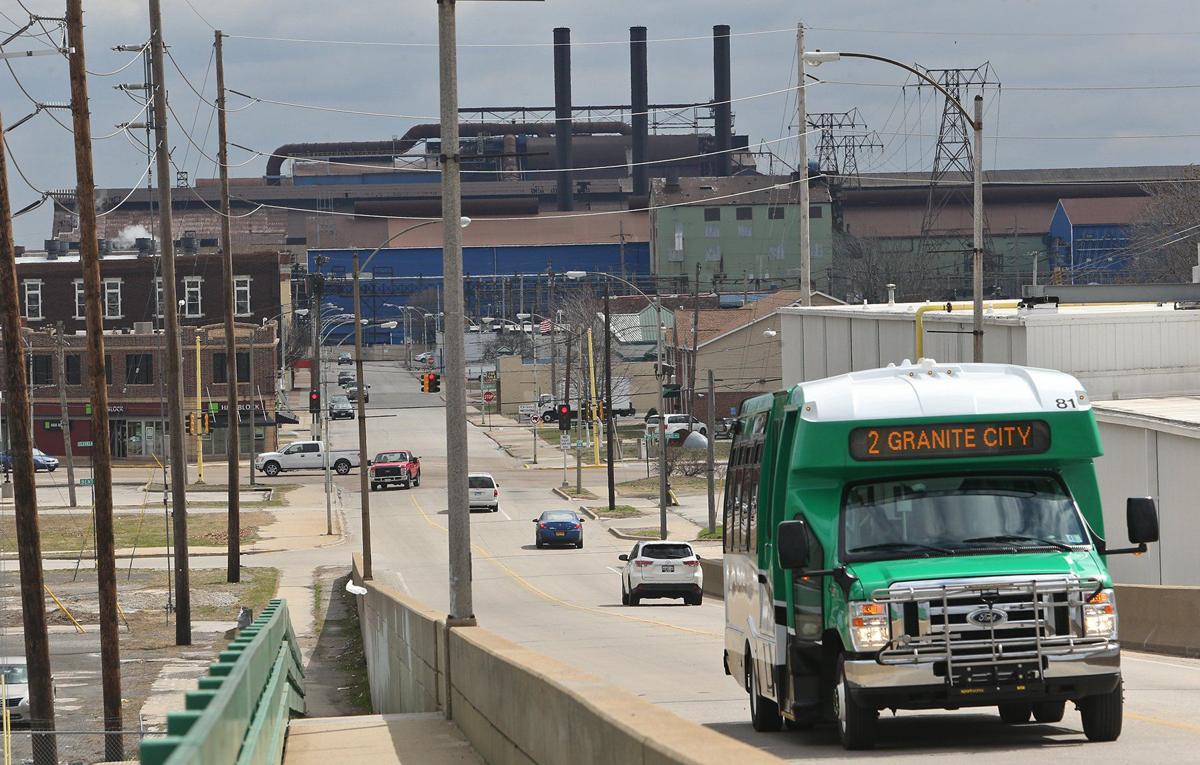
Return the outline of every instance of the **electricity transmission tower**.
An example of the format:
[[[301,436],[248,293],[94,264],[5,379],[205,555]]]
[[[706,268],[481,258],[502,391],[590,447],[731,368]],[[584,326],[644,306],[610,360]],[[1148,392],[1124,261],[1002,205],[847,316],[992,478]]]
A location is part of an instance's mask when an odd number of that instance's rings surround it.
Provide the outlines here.
[[[972,148],[970,127],[965,116],[948,99],[944,100],[918,251],[923,256],[947,254],[962,255],[962,275],[969,274],[972,249],[971,228],[956,216],[952,219],[947,209],[971,211]],[[961,103],[968,103],[973,95],[983,93],[989,88],[1000,88],[1000,82],[988,61],[976,68],[921,69]],[[985,252],[994,253],[985,217]],[[954,289],[965,288],[967,283],[953,284]],[[917,88],[929,88],[928,84],[918,83]]]
[[[855,108],[845,112],[809,113],[806,118],[808,128],[820,131],[815,153],[820,172],[828,177],[831,188],[846,184],[858,186],[858,154],[864,150],[882,150],[883,146],[876,134],[866,131],[866,123]]]

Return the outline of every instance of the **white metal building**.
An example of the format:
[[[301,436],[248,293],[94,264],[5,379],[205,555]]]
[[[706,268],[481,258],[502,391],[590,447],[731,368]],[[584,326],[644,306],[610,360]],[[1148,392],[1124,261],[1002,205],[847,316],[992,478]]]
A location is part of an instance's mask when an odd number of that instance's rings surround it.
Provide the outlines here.
[[[1174,309],[1173,305],[1135,304],[1128,305],[1072,306],[1026,310],[1013,307],[989,307],[985,312],[984,361],[1056,369],[1072,374],[1084,384],[1093,401],[1200,393],[1200,311]],[[938,304],[910,304],[781,308],[780,321],[783,385],[887,365],[923,355],[943,362],[972,361],[971,310],[959,303],[949,314]],[[916,324],[922,306],[923,353],[917,353]]]

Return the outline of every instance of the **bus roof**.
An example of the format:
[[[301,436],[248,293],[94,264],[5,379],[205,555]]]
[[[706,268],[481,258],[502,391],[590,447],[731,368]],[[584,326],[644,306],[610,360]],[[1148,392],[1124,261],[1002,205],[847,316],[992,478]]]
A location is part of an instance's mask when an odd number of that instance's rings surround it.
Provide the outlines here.
[[[907,362],[878,369],[851,373],[796,385],[789,392],[789,405],[801,406],[802,419],[814,422],[873,420],[979,415],[1090,410],[1091,404],[1081,383],[1072,376],[1058,371],[1003,364],[940,364],[930,359],[921,359],[915,364]],[[760,396],[745,402],[758,404]]]

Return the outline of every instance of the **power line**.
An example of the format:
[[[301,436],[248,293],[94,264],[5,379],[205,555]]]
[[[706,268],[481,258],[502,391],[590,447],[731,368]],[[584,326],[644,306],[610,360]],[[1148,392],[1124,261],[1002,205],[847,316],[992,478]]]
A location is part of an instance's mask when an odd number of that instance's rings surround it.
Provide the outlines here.
[[[1191,37],[1200,36],[1200,31],[1133,31],[1111,32],[1035,32],[1027,31],[1015,32],[993,31],[960,31],[877,29],[811,26],[806,28],[813,30],[846,33],[887,34],[952,37],[1019,37],[1042,38],[1153,37]]]
[[[1002,90],[1037,93],[1080,92],[1133,91],[1152,91],[1167,90],[1200,89],[1200,83],[1179,83],[1173,84],[1100,85],[1061,86],[1047,85],[1020,85],[1016,86],[1004,85]],[[868,87],[885,88],[904,87],[893,83],[824,79],[820,81],[829,84]]]

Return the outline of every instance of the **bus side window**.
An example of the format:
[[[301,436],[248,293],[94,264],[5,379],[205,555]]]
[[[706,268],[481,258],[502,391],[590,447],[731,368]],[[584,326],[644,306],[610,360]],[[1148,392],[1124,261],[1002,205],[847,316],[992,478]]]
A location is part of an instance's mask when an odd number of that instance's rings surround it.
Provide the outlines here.
[[[735,445],[731,451],[730,461],[726,476],[726,492],[724,514],[724,552],[732,552],[737,549],[738,505],[740,494],[739,478],[740,474],[740,469],[737,463],[741,453],[740,447]]]
[[[756,551],[756,524],[759,470],[747,470],[746,492],[745,527],[743,546],[746,551],[752,553]]]

